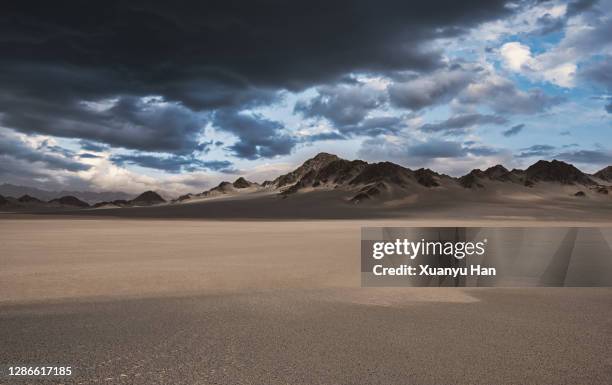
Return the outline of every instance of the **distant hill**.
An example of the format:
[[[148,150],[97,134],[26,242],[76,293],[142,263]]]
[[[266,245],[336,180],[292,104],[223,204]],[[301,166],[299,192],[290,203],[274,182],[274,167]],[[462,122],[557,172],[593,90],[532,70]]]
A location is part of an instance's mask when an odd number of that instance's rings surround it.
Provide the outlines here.
[[[0,184],[0,195],[7,197],[20,197],[25,195],[36,198],[43,201],[47,201],[64,196],[73,196],[81,200],[89,203],[93,203],[101,201],[126,200],[132,199],[134,195],[123,192],[103,192],[81,191],[51,191],[25,186],[20,186],[6,183],[4,184]]]
[[[22,203],[43,203],[43,201],[37,198],[30,196],[26,194],[18,198],[17,200]]]
[[[64,196],[59,198],[51,200],[47,203],[51,204],[55,204],[64,207],[69,206],[67,207],[72,207],[85,208],[89,207],[89,204],[73,196]]]
[[[146,191],[127,203],[136,206],[145,206],[158,204],[167,202],[160,195],[153,191]]]
[[[145,206],[150,206],[164,203],[167,201],[157,193],[153,191],[146,191],[135,198],[131,200],[122,200],[106,201],[96,202],[93,206],[93,208],[111,208],[122,207]]]
[[[174,203],[188,201],[196,199],[210,198],[212,197],[237,195],[255,191],[263,187],[257,183],[246,180],[244,177],[240,177],[233,182],[223,181],[218,185],[208,190],[199,193],[182,195],[173,201]]]

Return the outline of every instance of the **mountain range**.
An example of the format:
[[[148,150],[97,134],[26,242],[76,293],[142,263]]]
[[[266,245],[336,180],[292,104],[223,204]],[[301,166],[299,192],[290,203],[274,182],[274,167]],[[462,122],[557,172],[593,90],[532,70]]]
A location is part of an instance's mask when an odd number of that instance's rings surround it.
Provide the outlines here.
[[[439,210],[443,207],[466,208],[471,203],[481,205],[496,205],[501,208],[524,207],[537,204],[541,207],[554,203],[554,207],[571,209],[577,205],[612,208],[612,165],[592,174],[587,174],[570,164],[557,160],[548,161],[540,160],[524,170],[518,169],[509,170],[500,164],[483,170],[475,169],[463,176],[456,178],[424,168],[414,170],[389,162],[370,163],[360,160],[346,160],[332,154],[320,153],[292,171],[260,184],[241,177],[232,182],[225,181],[206,191],[183,195],[169,202],[153,191],[148,191],[133,199],[106,200],[90,205],[72,196],[57,198],[44,202],[29,194],[16,198],[0,196],[0,208],[38,209],[42,207],[79,209],[84,208],[108,215],[127,213],[134,206],[157,208],[152,211],[138,210],[138,216],[156,212],[160,215],[198,216],[196,212],[206,215],[239,215],[265,217],[273,211],[282,216],[290,211],[297,216],[311,216],[313,210],[347,213],[350,207],[362,207],[366,209],[393,210]]]
[[[128,207],[145,206],[150,206],[167,202],[160,195],[152,191],[146,191],[135,198],[130,200],[124,200],[104,201],[96,203],[92,205],[72,195],[67,195],[52,199],[47,201],[25,194],[17,198],[0,195],[0,208],[12,210],[32,210],[36,211],[41,210],[66,209],[87,209]]]
[[[424,168],[412,170],[391,162],[368,163],[361,160],[346,160],[332,154],[321,153],[306,161],[293,171],[261,184],[248,181],[241,177],[234,182],[223,182],[211,189],[200,193],[183,195],[173,202],[186,202],[208,198],[266,191],[276,192],[282,197],[287,198],[294,194],[317,191],[333,190],[346,192],[348,202],[357,203],[368,201],[385,201],[414,193],[434,190],[451,192],[453,188],[476,190],[492,187],[499,188],[504,184],[514,187],[533,188],[539,184],[549,183],[567,187],[573,186],[576,190],[573,195],[582,191],[586,197],[590,193],[607,195],[612,186],[612,165],[592,175],[584,173],[574,166],[558,160],[548,161],[541,160],[524,170],[517,169],[509,170],[501,165],[496,165],[485,170],[475,169],[463,176],[456,178]]]
[[[46,201],[65,196],[73,196],[83,201],[91,204],[102,201],[125,200],[132,199],[132,195],[124,192],[114,191],[95,192],[89,191],[72,191],[68,190],[58,191],[50,191],[28,186],[21,186],[5,183],[0,185],[0,195],[5,196],[19,197],[25,195],[36,197],[37,199]]]

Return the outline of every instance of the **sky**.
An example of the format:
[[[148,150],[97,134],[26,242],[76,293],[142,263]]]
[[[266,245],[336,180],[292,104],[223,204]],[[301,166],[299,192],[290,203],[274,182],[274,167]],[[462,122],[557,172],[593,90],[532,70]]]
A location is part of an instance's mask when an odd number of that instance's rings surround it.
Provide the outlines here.
[[[323,150],[351,160],[391,161],[413,169],[423,167],[455,176],[501,163],[508,168],[524,168],[540,159],[560,159],[591,173],[612,163],[612,0],[542,1],[374,1],[344,0],[327,2],[307,1],[71,1],[39,2],[23,1],[0,4],[0,182],[50,189],[139,192],[151,189],[170,195],[203,191],[224,180],[235,180],[239,175],[260,182],[288,171]]]

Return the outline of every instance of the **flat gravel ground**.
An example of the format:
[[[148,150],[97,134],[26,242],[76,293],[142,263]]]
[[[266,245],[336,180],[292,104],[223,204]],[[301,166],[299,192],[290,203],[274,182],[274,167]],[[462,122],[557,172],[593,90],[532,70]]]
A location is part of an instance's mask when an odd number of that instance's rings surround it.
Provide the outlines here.
[[[227,295],[29,305],[5,305],[0,308],[0,363],[62,364],[75,367],[72,377],[48,383],[82,384],[487,384],[610,384],[612,380],[612,289],[570,289],[566,288],[516,289],[417,289],[394,289],[385,293],[375,289],[279,290]],[[41,380],[16,380],[3,377],[1,384],[46,383]],[[374,304],[377,298],[395,296],[395,303]],[[448,290],[461,290],[463,297],[455,296],[446,302]]]
[[[335,221],[235,222],[146,220],[0,219],[0,365],[36,365],[73,366],[73,377],[44,380],[0,376],[0,384],[266,384],[555,384],[612,384],[612,288],[361,288],[359,272],[360,226],[388,224],[370,221]],[[400,221],[389,224],[401,226],[409,222]]]

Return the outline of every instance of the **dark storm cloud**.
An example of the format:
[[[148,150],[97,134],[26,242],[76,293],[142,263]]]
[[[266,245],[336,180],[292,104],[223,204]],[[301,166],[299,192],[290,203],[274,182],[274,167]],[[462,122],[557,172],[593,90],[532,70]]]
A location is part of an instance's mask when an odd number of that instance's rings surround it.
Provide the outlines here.
[[[24,162],[4,154],[0,154],[0,176],[4,183],[10,183],[26,185],[34,179],[41,178],[46,178],[48,175],[44,173],[38,168],[28,162]]]
[[[311,135],[306,136],[301,140],[304,142],[312,142],[328,140],[342,140],[347,139],[347,137],[343,135],[336,132],[324,132],[326,133],[322,133]]]
[[[1,105],[11,112],[3,113],[2,124],[29,133],[43,133],[60,137],[79,138],[107,143],[114,146],[147,151],[161,151],[182,154],[204,149],[197,136],[202,129],[204,122],[199,115],[179,104],[166,102],[158,98],[149,99],[126,96],[115,99],[99,101],[92,103],[62,102],[53,99],[47,100],[30,99],[25,102],[21,98],[10,95],[2,90],[0,94]],[[87,147],[92,148],[90,142],[85,141]]]
[[[386,91],[374,88],[358,82],[347,85],[343,84],[332,86],[325,86],[317,89],[318,95],[309,100],[296,102],[294,111],[307,118],[325,118],[340,132],[340,136],[347,137],[356,135],[367,136],[374,136],[386,133],[396,133],[404,127],[404,117],[390,116],[367,117],[370,112],[381,107],[387,102],[388,96]]]
[[[484,115],[475,113],[473,114],[463,114],[454,116],[444,121],[437,123],[431,123],[425,124],[420,127],[421,132],[435,133],[439,132],[445,135],[457,135],[465,133],[468,128],[475,125],[498,124],[503,124],[507,123],[507,119],[501,116],[493,115]]]
[[[525,126],[525,124],[518,124],[506,130],[502,133],[505,137],[509,137],[517,135],[522,131]]]
[[[123,165],[127,163],[137,165],[143,167],[161,170],[172,173],[178,173],[182,171],[194,171],[204,169],[223,172],[232,169],[232,163],[228,161],[203,161],[191,156],[167,156],[141,155],[116,155],[111,157],[111,161],[118,165]]]
[[[380,107],[384,102],[386,98],[386,94],[378,90],[373,89],[363,85],[356,85],[352,86],[342,85],[332,87],[328,86],[321,87],[317,89],[318,95],[307,101],[299,101],[296,105],[294,111],[300,113],[305,117],[322,117],[327,119],[337,127],[348,125],[355,125],[362,121],[370,111]]]
[[[519,90],[514,83],[507,79],[494,77],[485,80],[477,86],[464,92],[458,96],[458,102],[465,105],[487,105],[494,111],[499,114],[519,114],[528,115],[540,113],[552,107],[565,101],[565,98],[558,96],[549,96],[543,90],[536,88],[525,91]]]
[[[102,144],[89,141],[85,140],[81,140],[80,139],[79,144],[81,148],[82,149],[87,151],[100,152],[108,150],[108,146]]]
[[[37,181],[36,186],[43,189],[51,191],[59,191],[65,189],[67,185],[76,190],[86,190],[92,187],[87,182],[76,176],[67,175],[64,173],[56,173],[57,170],[46,167],[40,167],[40,163],[33,163],[29,160],[19,159],[0,153],[0,180],[4,183],[8,183],[21,186],[32,186],[34,181]]]
[[[291,88],[299,88],[332,79],[353,71],[381,71],[407,69],[430,69],[438,65],[439,53],[429,50],[422,44],[449,31],[460,32],[476,23],[510,13],[504,1],[476,0],[462,2],[433,0],[419,3],[396,0],[373,2],[348,0],[316,3],[308,1],[279,1],[257,2],[223,0],[174,2],[133,0],[96,2],[64,1],[31,4],[28,0],[4,5],[1,40],[3,52],[10,48],[12,60],[64,65],[68,63],[86,68],[116,68],[128,75],[139,75],[134,81],[147,80],[159,85],[182,80],[209,79],[222,79],[224,83]]]
[[[474,147],[469,147],[465,148],[466,152],[473,155],[478,156],[491,156],[499,154],[501,152],[499,149],[486,146],[472,146]]]
[[[429,158],[453,158],[465,156],[466,152],[465,148],[459,142],[431,139],[428,141],[412,145],[407,148],[407,152],[410,156],[415,157],[428,159]]]
[[[367,139],[363,142],[358,154],[362,158],[375,160],[388,159],[397,162],[398,160],[413,164],[421,165],[433,159],[449,159],[462,158],[470,156],[487,156],[498,155],[501,151],[495,148],[481,145],[468,144],[459,142],[434,138],[430,138],[424,141],[416,141],[407,139],[399,142],[390,142],[381,137]]]
[[[292,149],[297,143],[297,139],[291,136],[286,133],[282,124],[254,113],[243,113],[231,109],[217,110],[212,117],[212,125],[233,134],[238,138],[237,142],[227,148],[235,155],[236,157],[248,159],[269,158],[278,155],[285,155],[290,153]]]
[[[91,166],[78,162],[72,159],[61,156],[53,155],[41,150],[45,148],[44,144],[34,149],[18,139],[5,134],[0,133],[0,155],[7,156],[20,160],[31,162],[41,162],[47,169],[72,171],[74,172],[88,170]],[[51,152],[57,152],[52,149]]]
[[[580,0],[567,3],[566,14],[560,17],[555,17],[548,13],[538,19],[536,22],[539,28],[533,33],[544,35],[561,31],[566,25],[569,18],[590,10],[597,2],[597,0]]]
[[[418,110],[448,102],[473,81],[475,80],[478,70],[471,70],[465,69],[459,65],[454,65],[449,68],[445,68],[435,72],[427,76],[421,76],[406,80],[393,83],[389,88],[389,94],[392,104],[397,107],[414,110]]]
[[[568,3],[566,12],[566,16],[571,17],[591,9],[599,0],[578,0],[574,1]]]
[[[612,153],[599,150],[579,150],[581,151],[559,153],[555,156],[556,158],[570,162],[593,164],[612,165]]]
[[[581,72],[580,75],[583,80],[591,81],[595,84],[608,89],[612,91],[612,56],[604,56],[602,59],[592,63],[584,67]]]
[[[43,181],[43,185],[47,187],[51,184],[57,187],[59,187],[59,183],[53,183],[53,175],[56,170],[52,170],[40,167],[40,163],[31,163],[30,161],[17,159],[0,153],[0,179],[3,183],[7,183],[24,186],[31,186],[33,181]],[[54,188],[59,191],[62,188]],[[53,188],[48,189],[53,190]]]
[[[233,162],[225,160],[211,160],[207,161],[201,161],[197,162],[195,167],[192,169],[202,168],[210,170],[217,171],[224,173],[233,174],[239,171],[233,167]]]
[[[565,26],[566,22],[565,18],[555,17],[549,14],[545,14],[545,15],[537,19],[536,23],[539,28],[534,33],[541,35],[545,35],[561,31]]]
[[[520,91],[511,80],[497,76],[492,72],[481,67],[462,62],[457,62],[423,76],[415,76],[404,80],[398,79],[388,87],[389,97],[391,104],[396,107],[409,109],[415,111],[444,104],[453,100],[459,106],[469,109],[477,105],[485,105],[491,108],[496,114],[536,114],[564,101],[563,97],[547,95],[543,90],[536,88],[525,91]]]
[[[75,153],[74,151],[64,148],[60,146],[51,144],[49,140],[44,140],[39,144],[37,149],[62,155],[63,157],[70,158],[74,158],[76,154]]]
[[[540,157],[547,156],[556,148],[550,145],[534,145],[529,147],[521,149],[521,153],[515,156],[518,158],[524,158],[540,156]]]
[[[582,80],[592,84],[599,89],[601,89],[608,93],[612,93],[612,56],[605,56],[600,60],[584,67],[580,73],[580,77]],[[596,97],[596,99],[604,100],[606,103],[604,107],[608,113],[612,113],[612,96],[606,95],[604,96]]]
[[[86,159],[96,159],[101,157],[99,156],[94,154],[88,153],[84,153],[79,155],[78,154],[79,158]]]
[[[341,133],[345,134],[348,136],[358,135],[367,136],[375,136],[383,134],[391,134],[398,133],[401,129],[405,127],[404,117],[386,116],[376,117],[367,118],[356,124],[337,127]]]
[[[277,1],[263,2],[222,1],[160,2],[132,0],[87,2],[75,1],[3,3],[0,10],[0,110],[3,124],[24,132],[83,139],[135,150],[167,152],[183,155],[202,148],[197,138],[208,115],[218,109],[242,110],[275,101],[281,89],[297,90],[336,81],[353,72],[389,73],[408,70],[427,72],[442,66],[442,55],[427,44],[437,37],[457,35],[480,22],[503,16],[511,12],[502,1],[485,0],[408,2],[396,0],[373,2],[366,1],[296,2]],[[293,145],[293,139],[269,133],[271,124],[258,122],[265,132],[261,141],[250,131],[220,124],[219,129],[246,135],[232,148],[236,155],[251,158],[288,153]],[[142,96],[161,96],[166,104],[145,105]],[[105,110],[103,105],[116,98],[116,104]],[[217,117],[215,123],[234,123]],[[348,118],[347,124],[358,124]]]

